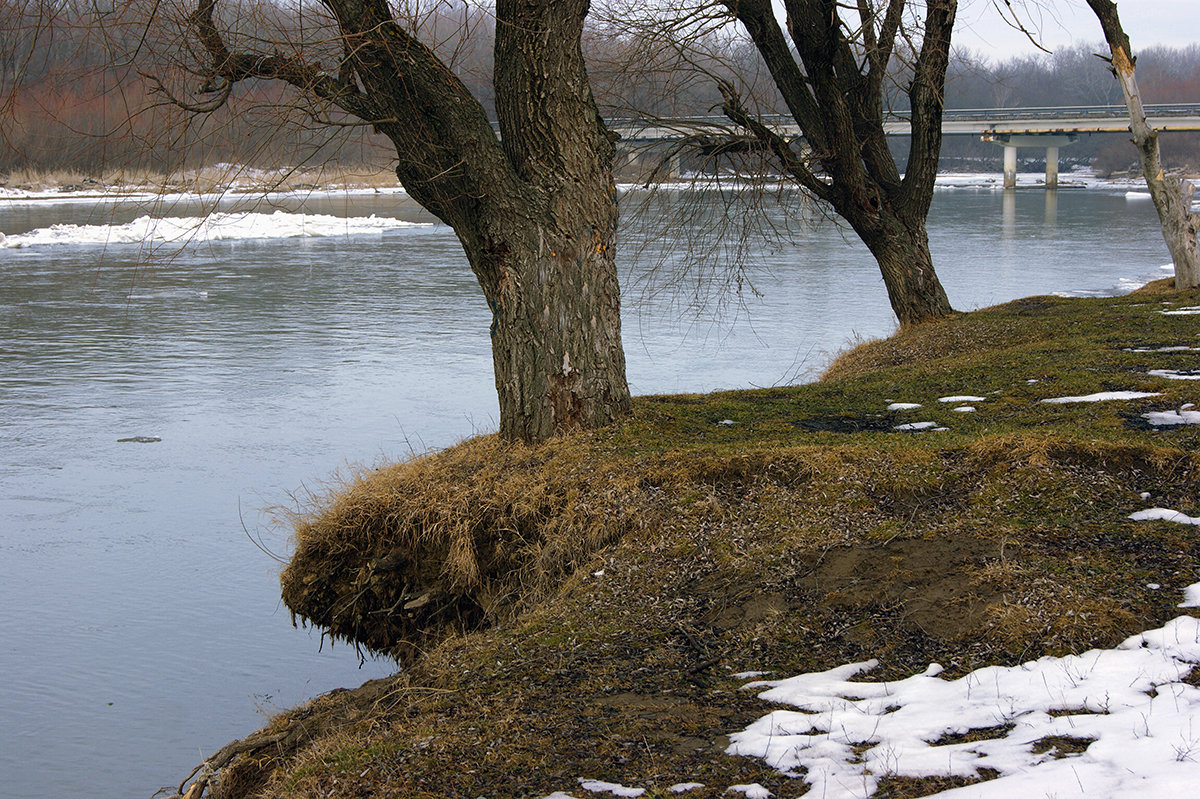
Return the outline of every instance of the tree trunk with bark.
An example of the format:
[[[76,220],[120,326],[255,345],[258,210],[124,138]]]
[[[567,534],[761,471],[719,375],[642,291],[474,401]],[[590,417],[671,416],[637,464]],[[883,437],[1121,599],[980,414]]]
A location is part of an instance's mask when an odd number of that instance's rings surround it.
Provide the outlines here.
[[[614,145],[599,116],[586,73],[580,43],[588,0],[499,0],[496,5],[495,83],[499,138],[478,102],[445,62],[396,21],[386,0],[324,0],[337,23],[344,54],[334,72],[300,52],[238,52],[230,49],[215,17],[216,0],[201,0],[189,21],[207,59],[202,69],[206,90],[219,96],[201,111],[214,110],[228,98],[235,82],[249,78],[282,80],[307,92],[317,103],[347,111],[388,137],[397,149],[397,177],[411,196],[455,230],[493,316],[490,331],[503,438],[533,442],[564,432],[606,425],[631,412],[620,331],[619,294],[613,249],[619,212],[612,172]]]
[[[877,259],[893,309],[903,327],[947,316],[954,312],[932,266],[925,227],[940,151],[944,85],[957,0],[927,0],[921,48],[915,53],[907,93],[912,136],[908,162],[903,176],[897,168],[884,133],[884,89],[898,36],[911,43],[913,31],[904,31],[905,0],[857,0],[855,24],[848,24],[849,7],[833,0],[784,0],[788,37],[783,34],[770,0],[721,0],[747,29],[811,150],[811,161],[802,158],[790,143],[745,110],[732,86],[722,85],[725,114],[748,130],[776,155],[781,169],[817,198],[826,202],[852,225]]]
[[[1120,22],[1116,4],[1110,0],[1087,0],[1099,20],[1110,50],[1112,71],[1120,86],[1130,114],[1130,128],[1133,142],[1138,149],[1147,186],[1159,216],[1163,235],[1175,267],[1175,284],[1177,289],[1191,288],[1200,285],[1200,246],[1197,241],[1200,230],[1200,215],[1190,211],[1193,188],[1187,181],[1166,175],[1162,166],[1157,132],[1148,124],[1135,76],[1135,59],[1132,55],[1129,40]]]

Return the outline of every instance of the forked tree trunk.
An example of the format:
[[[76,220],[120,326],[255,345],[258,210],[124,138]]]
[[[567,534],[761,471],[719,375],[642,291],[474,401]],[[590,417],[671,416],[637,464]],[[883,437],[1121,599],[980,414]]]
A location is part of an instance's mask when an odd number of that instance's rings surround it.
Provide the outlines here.
[[[1148,124],[1135,76],[1134,62],[1128,38],[1120,22],[1116,4],[1108,0],[1087,0],[1102,26],[1111,55],[1112,70],[1121,88],[1130,116],[1130,128],[1133,142],[1138,149],[1147,186],[1159,216],[1163,236],[1174,263],[1176,290],[1200,286],[1200,246],[1197,241],[1200,230],[1200,215],[1189,211],[1194,188],[1187,182],[1165,174],[1161,161],[1157,132]]]

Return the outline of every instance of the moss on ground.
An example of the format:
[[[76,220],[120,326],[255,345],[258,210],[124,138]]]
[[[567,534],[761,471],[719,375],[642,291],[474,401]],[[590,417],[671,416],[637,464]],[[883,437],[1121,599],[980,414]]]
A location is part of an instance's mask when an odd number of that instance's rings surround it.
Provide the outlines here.
[[[466,797],[542,796],[576,788],[580,776],[645,787],[658,797],[673,783],[695,781],[711,786],[686,795],[715,798],[731,784],[758,782],[779,795],[795,794],[795,784],[756,761],[724,756],[725,738],[768,710],[731,675],[750,670],[786,675],[874,657],[882,662],[872,679],[905,676],[937,660],[954,676],[974,668],[1105,646],[1177,615],[1178,589],[1197,580],[1197,528],[1125,518],[1152,503],[1200,516],[1200,427],[1151,428],[1141,415],[1200,401],[1200,382],[1150,375],[1151,369],[1200,370],[1200,351],[1161,347],[1200,347],[1200,316],[1162,313],[1200,305],[1200,291],[1096,299],[1030,298],[903,332],[844,354],[815,385],[637,399],[635,417],[619,427],[530,447],[504,447],[489,437],[359,477],[298,521],[298,549],[284,576],[284,596],[294,613],[347,641],[404,658],[404,669],[384,683],[324,697],[272,722],[311,730],[303,745],[234,759],[216,781],[216,795]],[[1049,404],[1041,399],[1117,391],[1155,392],[1155,396],[1116,402]],[[889,780],[886,796],[920,796],[937,781]],[[901,432],[898,424],[931,421],[942,431]],[[938,402],[951,394],[985,397],[981,402]],[[919,410],[887,410],[891,402],[921,403]]]

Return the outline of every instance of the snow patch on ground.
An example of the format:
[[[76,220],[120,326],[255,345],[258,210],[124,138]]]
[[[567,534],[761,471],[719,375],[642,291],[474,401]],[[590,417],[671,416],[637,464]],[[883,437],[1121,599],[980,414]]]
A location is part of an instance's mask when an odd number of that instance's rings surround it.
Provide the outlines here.
[[[1089,395],[1052,398],[1039,400],[1044,403],[1064,403],[1087,402],[1122,400],[1130,400],[1158,396],[1158,392],[1115,391],[1102,392]]]
[[[770,799],[773,795],[768,789],[757,783],[752,783],[748,784],[741,784],[730,786],[725,793],[740,793],[749,799]]]
[[[695,782],[687,782],[673,785],[668,788],[668,791],[672,793],[684,793],[693,790],[704,788],[706,784]]]
[[[1153,426],[1168,426],[1200,424],[1200,412],[1196,411],[1181,410],[1176,411],[1149,412],[1141,415],[1146,421]]]
[[[938,423],[933,421],[923,421],[898,425],[893,427],[893,430],[909,432],[925,430],[935,428]]]
[[[620,797],[639,797],[645,793],[645,789],[639,788],[631,788],[619,784],[581,778],[579,780],[581,789],[594,793],[606,793]]]
[[[1200,517],[1191,517],[1181,512],[1171,509],[1156,507],[1129,514],[1128,518],[1135,521],[1147,521],[1160,520],[1200,526]]]
[[[375,216],[346,218],[320,214],[292,213],[277,211],[271,214],[257,213],[216,213],[201,217],[157,218],[147,215],[122,225],[85,225],[61,224],[0,238],[0,248],[23,248],[39,246],[191,243],[203,241],[339,236],[369,234],[414,227],[433,227],[426,223],[415,223]]]
[[[986,397],[970,395],[952,395],[938,398],[938,402],[943,403],[966,402],[979,402],[986,401]]]
[[[1166,310],[1160,311],[1161,314],[1166,315],[1193,315],[1200,314],[1200,306],[1190,306],[1172,310]]]
[[[972,406],[968,405],[954,407],[951,411],[962,413],[971,413],[976,412],[976,408]]]
[[[1182,380],[1200,380],[1200,372],[1189,370],[1171,370],[1163,369],[1161,370],[1151,370],[1148,374],[1169,379]]]
[[[892,411],[900,411],[917,409],[922,407],[922,404],[918,403],[911,403],[895,402],[887,405],[887,410]]]
[[[998,771],[998,778],[938,795],[995,799],[1017,796],[1103,797],[1191,796],[1200,777],[1200,690],[1181,681],[1200,660],[1200,619],[1185,616],[1126,640],[1116,648],[1058,658],[1046,657],[1014,667],[986,667],[951,682],[940,678],[941,667],[933,663],[925,672],[897,682],[849,682],[850,678],[876,666],[875,660],[777,681],[750,683],[746,688],[767,688],[759,697],[796,708],[775,711],[732,736],[728,754],[761,758],[788,776],[803,776],[813,795],[830,799],[864,799],[875,792],[880,775],[974,777],[982,767]],[[1056,751],[1055,740],[1074,739],[1084,752]],[[990,731],[984,740],[961,741],[972,730]]]

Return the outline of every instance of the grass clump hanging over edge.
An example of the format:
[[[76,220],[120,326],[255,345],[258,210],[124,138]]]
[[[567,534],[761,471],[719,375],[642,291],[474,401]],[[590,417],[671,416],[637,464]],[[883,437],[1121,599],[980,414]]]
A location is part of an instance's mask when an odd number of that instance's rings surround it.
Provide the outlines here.
[[[521,796],[572,790],[577,776],[659,787],[695,780],[711,787],[688,795],[715,798],[730,784],[757,782],[782,796],[795,784],[759,763],[725,756],[723,737],[765,711],[730,675],[755,669],[783,676],[878,657],[878,676],[898,679],[939,661],[953,677],[974,668],[1105,646],[1177,614],[1178,589],[1196,579],[1200,548],[1193,527],[1128,520],[1129,513],[1155,504],[1200,514],[1200,425],[1154,427],[1146,418],[1200,402],[1200,365],[1200,315],[1177,313],[1200,305],[1200,292],[1094,299],[1030,298],[910,330],[846,354],[819,383],[789,388],[638,398],[635,418],[617,428],[521,448],[483,436],[439,453],[370,472],[331,492],[297,521],[297,551],[284,576],[284,598],[295,613],[335,635],[404,660],[397,676],[326,697],[279,717],[219,772],[217,796]],[[1042,400],[1133,391],[1136,399],[1048,404]],[[889,796],[922,796],[933,782],[916,780]]]

